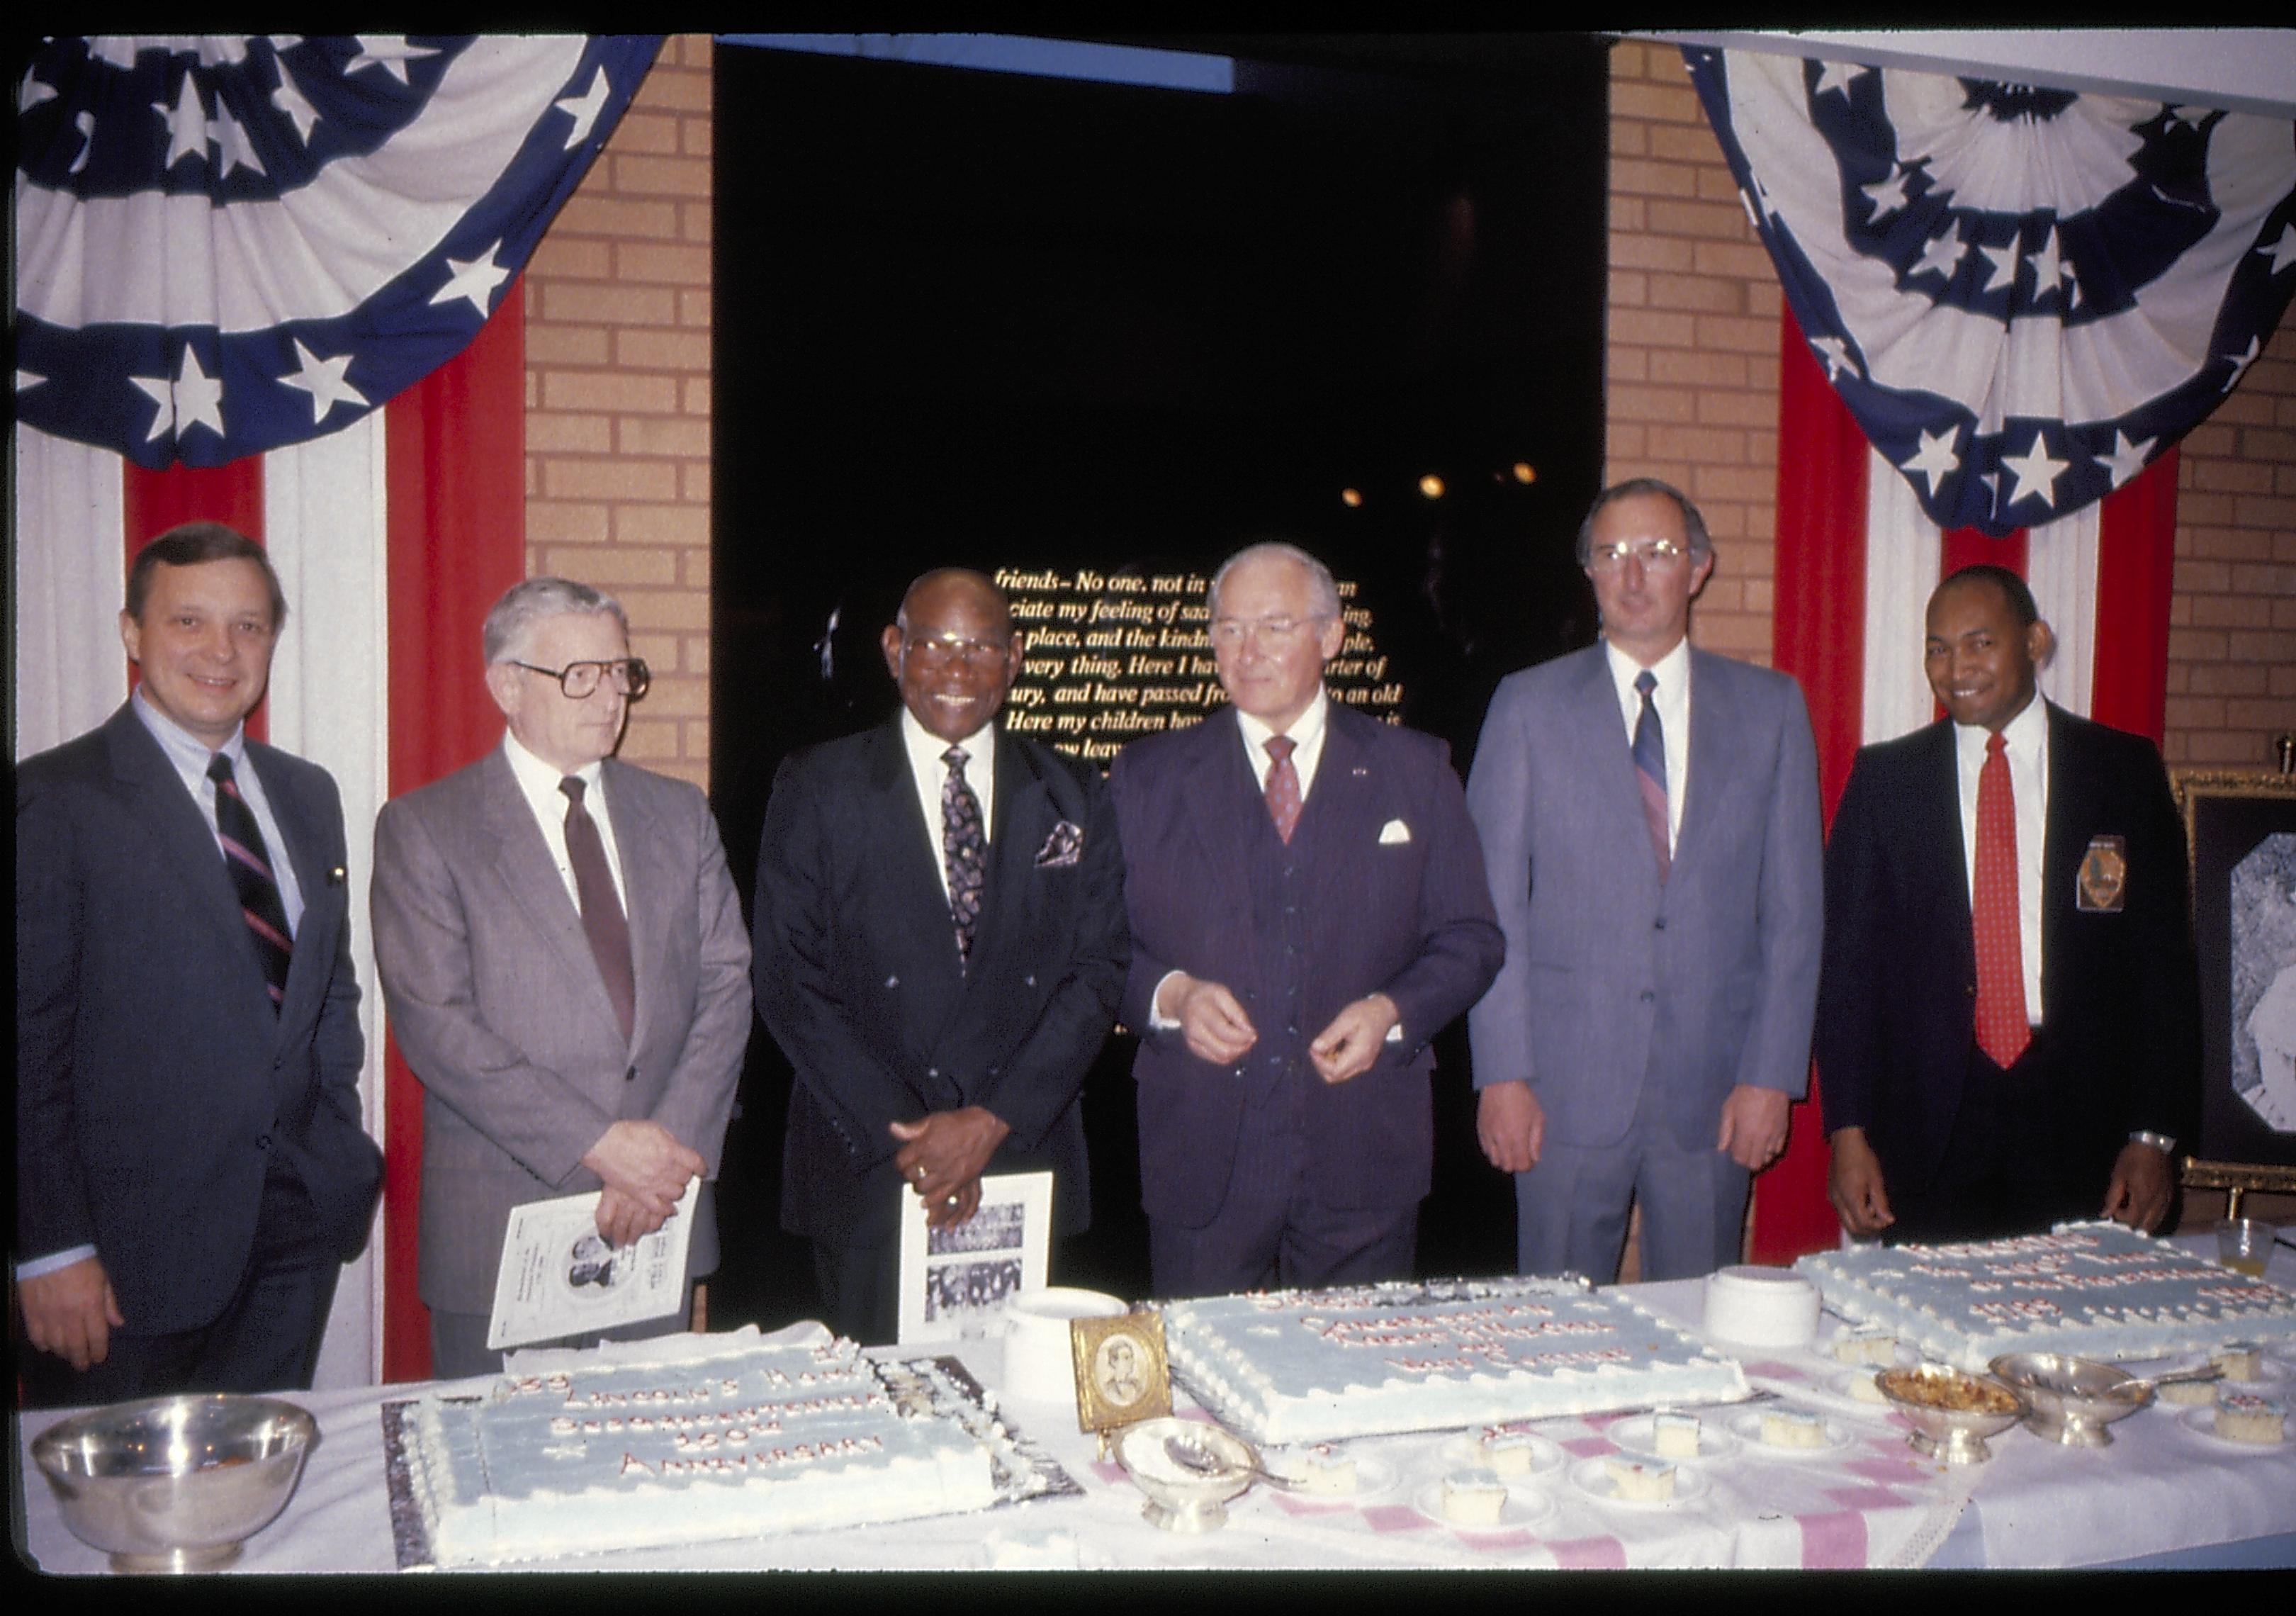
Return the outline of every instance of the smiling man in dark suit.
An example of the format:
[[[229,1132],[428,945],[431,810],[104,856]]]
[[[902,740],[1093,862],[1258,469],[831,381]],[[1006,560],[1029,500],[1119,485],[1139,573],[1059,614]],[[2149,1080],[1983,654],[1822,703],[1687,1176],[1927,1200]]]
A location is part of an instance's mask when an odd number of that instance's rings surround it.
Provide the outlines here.
[[[1430,1040],[1484,992],[1504,954],[1459,782],[1439,740],[1373,720],[1328,699],[1322,673],[1346,637],[1336,586],[1323,563],[1293,546],[1252,546],[1226,562],[1210,585],[1210,634],[1229,708],[1187,729],[1133,742],[1119,757],[1110,776],[1127,858],[1126,897],[1134,940],[1123,1019],[1144,1035],[1136,1062],[1142,1177],[1155,1292],[1164,1297],[1409,1277],[1432,1160]]]
[[[1931,597],[1925,671],[1948,718],[1858,752],[1827,848],[1825,947],[1816,1043],[1831,1153],[1830,1194],[1851,1235],[1905,1240],[1983,1239],[2046,1229],[2056,1219],[2102,1215],[2152,1230],[2172,1202],[2174,1145],[2197,1123],[2198,989],[2188,912],[2185,842],[2159,756],[2149,742],[2079,718],[2038,697],[2035,677],[2053,643],[2025,582],[2006,570],[1982,564],[1954,573]]]
[[[996,726],[1021,659],[1004,595],[980,573],[948,568],[916,579],[881,642],[903,710],[887,725],[791,755],[775,775],[758,857],[754,924],[756,995],[759,1013],[795,1070],[784,1144],[783,1227],[811,1240],[826,1318],[841,1333],[871,1344],[893,1340],[898,1322],[898,1216],[904,1186],[925,1201],[931,1227],[950,1228],[974,1215],[983,1174],[1049,1169],[1054,1176],[1053,1234],[1081,1231],[1090,1213],[1079,1087],[1111,1026],[1127,953],[1117,831],[1098,771]]]
[[[260,1391],[308,1387],[340,1266],[364,1246],[381,1177],[381,1153],[362,1129],[357,1085],[364,1052],[348,944],[345,833],[336,787],[323,769],[245,737],[242,722],[262,697],[286,606],[262,548],[222,524],[193,522],[155,537],[132,563],[119,628],[143,680],[127,703],[99,729],[18,767],[16,824],[17,1288],[31,1348],[20,1365],[35,1404],[97,1403],[181,1391]]]

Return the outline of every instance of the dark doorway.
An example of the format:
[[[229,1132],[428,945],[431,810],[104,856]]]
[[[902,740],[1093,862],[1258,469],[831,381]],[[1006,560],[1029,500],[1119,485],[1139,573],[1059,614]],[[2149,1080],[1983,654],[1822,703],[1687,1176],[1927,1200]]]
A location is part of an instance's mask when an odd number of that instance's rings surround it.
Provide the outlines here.
[[[1606,175],[1606,45],[1590,36],[1513,42],[1502,72],[1408,50],[1323,59],[1259,38],[1229,95],[1032,78],[721,45],[717,53],[712,736],[714,800],[746,903],[772,772],[786,751],[884,718],[895,699],[873,643],[909,578],[934,564],[1205,570],[1251,537],[1292,537],[1357,582],[1405,686],[1404,721],[1446,736],[1463,771],[1496,679],[1594,637],[1591,600],[1570,558],[1572,531],[1600,477]],[[779,1156],[790,1071],[761,1029],[753,1042],[720,1190],[727,1257],[712,1294],[717,1321],[782,1324],[815,1309],[808,1252],[778,1231]],[[1476,1150],[1464,1025],[1439,1040],[1437,1181],[1422,1224],[1423,1273],[1491,1273],[1513,1266],[1512,1189]],[[1113,1039],[1085,1091],[1095,1189],[1094,1231],[1055,1259],[1055,1282],[1146,1294],[1127,1039]]]

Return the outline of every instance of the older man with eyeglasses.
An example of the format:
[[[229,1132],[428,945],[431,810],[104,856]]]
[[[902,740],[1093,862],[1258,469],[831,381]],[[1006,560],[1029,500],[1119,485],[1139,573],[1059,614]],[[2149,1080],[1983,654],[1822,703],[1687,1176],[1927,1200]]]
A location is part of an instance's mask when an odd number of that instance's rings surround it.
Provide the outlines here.
[[[1154,1291],[1162,1297],[1408,1278],[1414,1264],[1418,1207],[1431,1185],[1431,1040],[1483,993],[1503,952],[1459,780],[1438,739],[1374,720],[1328,698],[1322,676],[1346,637],[1336,586],[1321,562],[1291,544],[1263,543],[1239,552],[1217,571],[1209,594],[1210,637],[1229,706],[1188,729],[1136,741],[1119,754],[1110,775],[1126,857],[1126,896],[1134,942],[1122,1014],[1144,1036],[1136,1061],[1141,1167]]]
[[[494,1372],[502,1359],[485,1341],[508,1218],[520,1203],[595,1190],[598,1233],[619,1248],[660,1228],[698,1177],[687,1282],[714,1268],[718,1244],[710,1195],[747,1042],[751,1009],[749,944],[713,816],[699,790],[616,759],[629,705],[649,689],[649,668],[631,653],[627,613],[612,597],[562,578],[534,578],[512,587],[490,610],[481,631],[488,690],[506,720],[504,742],[474,764],[385,805],[378,819],[372,904],[375,953],[391,1027],[425,1094],[417,1284],[431,1315],[432,1373],[447,1378]],[[685,1328],[681,1312],[607,1333],[625,1340]]]
[[[1603,1284],[1619,1273],[1631,1205],[1641,1209],[1643,1278],[1696,1276],[1738,1259],[1751,1177],[1784,1151],[1791,1103],[1806,1092],[1820,950],[1822,852],[1814,742],[1800,691],[1790,677],[1692,647],[1688,614],[1716,564],[1706,528],[1693,503],[1665,482],[1639,478],[1603,491],[1580,527],[1577,550],[1601,611],[1602,642],[1509,677],[1490,702],[1467,790],[1509,955],[1498,979],[1469,1018],[1480,1144],[1488,1160],[1516,1179],[1519,1267],[1525,1274],[1580,1273]]]

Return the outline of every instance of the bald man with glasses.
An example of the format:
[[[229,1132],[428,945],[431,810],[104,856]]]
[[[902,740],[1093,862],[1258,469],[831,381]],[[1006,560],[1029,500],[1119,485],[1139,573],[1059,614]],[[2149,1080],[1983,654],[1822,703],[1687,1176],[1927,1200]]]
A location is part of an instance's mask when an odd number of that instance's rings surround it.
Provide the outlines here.
[[[425,1094],[418,1282],[431,1315],[432,1373],[446,1378],[494,1372],[501,1360],[484,1342],[509,1213],[523,1202],[594,1190],[599,1235],[619,1247],[660,1227],[691,1180],[701,1177],[687,1280],[714,1268],[718,1244],[710,1194],[750,1031],[749,945],[715,822],[699,790],[616,759],[628,707],[650,688],[647,664],[630,654],[627,614],[613,598],[571,580],[538,577],[512,587],[489,611],[482,633],[488,690],[506,720],[503,743],[467,767],[385,805],[378,820],[372,898],[376,958],[391,1027]],[[683,1313],[611,1333],[627,1339],[685,1328]]]

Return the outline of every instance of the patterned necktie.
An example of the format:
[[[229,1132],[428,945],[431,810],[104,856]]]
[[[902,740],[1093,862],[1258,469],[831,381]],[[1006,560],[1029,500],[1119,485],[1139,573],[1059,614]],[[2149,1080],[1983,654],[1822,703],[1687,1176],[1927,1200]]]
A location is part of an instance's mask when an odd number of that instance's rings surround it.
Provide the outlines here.
[[[216,785],[217,824],[225,851],[225,863],[235,890],[275,1014],[283,1003],[293,946],[283,906],[258,822],[236,785],[232,759],[220,751],[213,755],[206,774]]]
[[[1636,782],[1660,878],[1663,883],[1670,871],[1670,841],[1666,759],[1661,723],[1652,698],[1657,684],[1654,675],[1646,669],[1638,673],[1633,685],[1640,695],[1640,707],[1632,739],[1632,753],[1636,773]]]
[[[627,923],[618,896],[598,827],[585,806],[586,783],[578,775],[562,777],[559,787],[569,801],[564,824],[565,847],[575,875],[583,926],[627,1043],[634,1029],[635,987]]]
[[[1986,759],[1980,773],[1976,819],[1976,845],[1972,906],[1977,976],[1975,1029],[1978,1045],[1995,1063],[2005,1070],[2020,1057],[2031,1039],[2024,990],[2014,800],[2004,736],[1997,732],[1988,738]]]
[[[1286,735],[1273,735],[1263,743],[1272,760],[1264,785],[1264,798],[1277,833],[1288,846],[1303,808],[1300,783],[1292,759],[1297,742]]]
[[[968,960],[981,912],[986,867],[986,839],[979,801],[964,776],[968,755],[962,747],[952,745],[942,755],[948,770],[942,792],[944,864],[953,923],[961,962]]]

